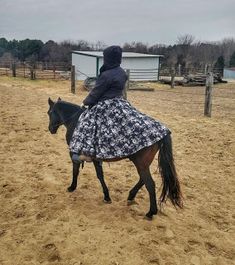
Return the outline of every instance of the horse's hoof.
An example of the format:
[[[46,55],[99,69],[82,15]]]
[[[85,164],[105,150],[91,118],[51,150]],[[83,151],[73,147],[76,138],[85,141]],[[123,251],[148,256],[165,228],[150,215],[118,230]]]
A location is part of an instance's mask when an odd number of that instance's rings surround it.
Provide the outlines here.
[[[76,188],[74,188],[70,186],[70,187],[67,188],[68,193],[69,192],[73,192]]]
[[[146,214],[144,217],[144,219],[148,221],[152,221],[153,220],[153,216],[151,214],[151,216]]]
[[[127,200],[127,206],[129,206],[137,204],[135,200]]]
[[[151,212],[153,211],[149,211],[145,216],[145,219],[150,220],[154,219],[152,218],[154,217],[152,216],[157,214],[157,211]]]
[[[144,219],[148,220],[152,220],[153,218],[153,214],[149,212],[145,215],[145,218]]]
[[[111,204],[112,202],[112,200],[110,199],[104,199],[103,202],[107,204]]]

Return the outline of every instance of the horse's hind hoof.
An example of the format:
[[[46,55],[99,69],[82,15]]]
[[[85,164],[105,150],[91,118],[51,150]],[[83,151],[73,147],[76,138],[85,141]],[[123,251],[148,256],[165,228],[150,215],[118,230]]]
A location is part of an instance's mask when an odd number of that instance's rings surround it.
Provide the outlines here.
[[[67,188],[68,193],[69,192],[71,192],[75,191],[76,187],[75,188],[70,186],[70,187]]]
[[[129,206],[137,204],[138,203],[134,200],[127,200],[127,206]]]
[[[156,212],[152,212],[150,211],[145,215],[145,219],[148,220],[152,220],[153,219],[153,215],[156,215],[157,214],[157,210]]]
[[[107,204],[111,204],[112,202],[112,200],[110,199],[103,199],[103,202]]]
[[[148,220],[152,220],[153,218],[153,214],[152,213],[148,213],[145,215],[145,219]]]

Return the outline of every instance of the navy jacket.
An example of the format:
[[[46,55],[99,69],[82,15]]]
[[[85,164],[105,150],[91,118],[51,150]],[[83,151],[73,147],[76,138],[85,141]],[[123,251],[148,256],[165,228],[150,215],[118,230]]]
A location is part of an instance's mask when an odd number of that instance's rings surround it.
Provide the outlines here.
[[[124,70],[119,66],[118,67],[108,70],[104,71],[99,77],[96,82],[95,86],[83,102],[84,105],[88,105],[91,106],[95,105],[98,101],[102,101],[107,99],[111,99],[115,97],[122,96],[125,85],[127,78],[127,76]]]

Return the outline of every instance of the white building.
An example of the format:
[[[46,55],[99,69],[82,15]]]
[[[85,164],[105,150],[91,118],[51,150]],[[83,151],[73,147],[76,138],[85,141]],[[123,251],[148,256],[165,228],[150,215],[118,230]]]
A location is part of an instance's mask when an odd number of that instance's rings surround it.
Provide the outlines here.
[[[160,58],[164,56],[160,55],[154,55],[138,53],[128,52],[122,52],[122,60],[121,67],[126,70],[129,69],[130,71],[130,80],[158,80],[159,78]],[[77,80],[84,80],[88,77],[97,77],[99,74],[99,70],[103,63],[103,52],[95,51],[72,51],[72,65],[75,65],[76,77]]]
[[[223,72],[223,78],[226,79],[235,79],[235,67],[231,67],[233,68],[225,68]]]

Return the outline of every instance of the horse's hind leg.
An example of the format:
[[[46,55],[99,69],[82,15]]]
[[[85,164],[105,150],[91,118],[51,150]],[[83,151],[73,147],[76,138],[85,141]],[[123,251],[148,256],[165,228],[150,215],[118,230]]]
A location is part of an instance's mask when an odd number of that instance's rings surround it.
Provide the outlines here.
[[[111,199],[109,195],[109,191],[107,186],[104,180],[103,168],[102,167],[102,162],[97,161],[93,161],[93,163],[95,167],[97,176],[102,186],[103,191],[104,195],[104,202],[109,203],[111,203]]]
[[[155,188],[155,183],[152,178],[149,168],[142,170],[138,170],[140,177],[143,181],[149,194],[150,202],[150,209],[146,216],[147,217],[151,219],[154,216],[152,215],[156,215],[158,210],[157,207],[156,193]]]
[[[141,189],[144,184],[144,182],[142,178],[140,178],[136,185],[130,190],[128,198],[128,202],[130,202],[134,201],[134,200],[136,196],[136,195],[140,189]]]

